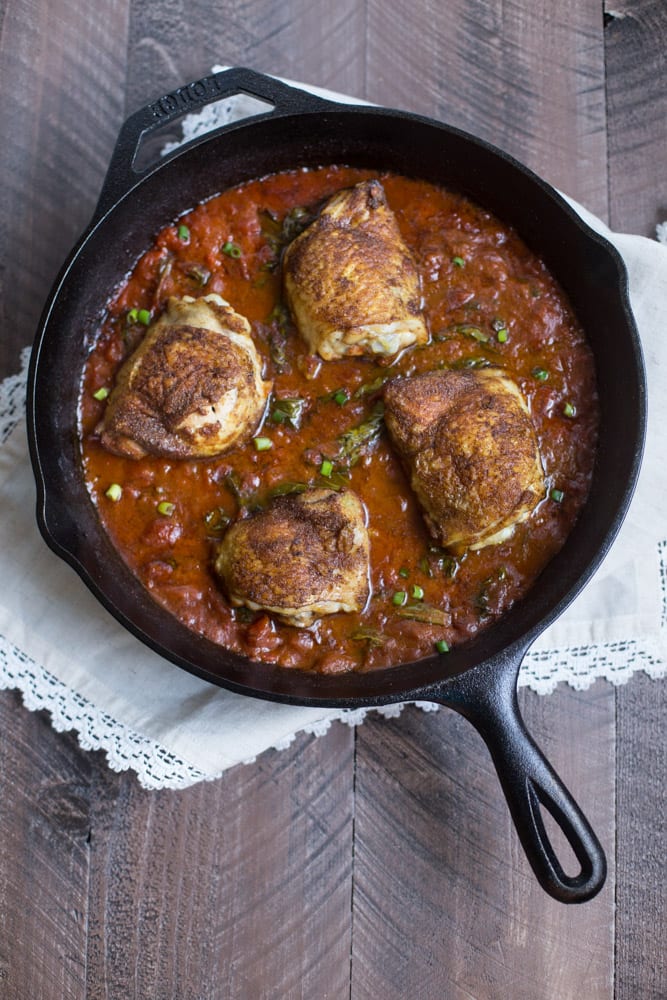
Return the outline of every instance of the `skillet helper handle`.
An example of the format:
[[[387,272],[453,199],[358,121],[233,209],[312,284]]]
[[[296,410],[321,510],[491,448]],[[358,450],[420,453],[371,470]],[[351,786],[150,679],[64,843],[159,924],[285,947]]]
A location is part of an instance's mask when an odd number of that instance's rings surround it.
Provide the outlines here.
[[[501,665],[494,675],[472,668],[438,700],[463,714],[480,733],[490,752],[524,851],[539,882],[548,894],[563,903],[581,903],[593,898],[603,886],[606,875],[606,858],[596,835],[576,802],[527,731],[519,710],[515,688],[520,658],[515,668],[507,664]],[[542,812],[546,808],[565,835],[582,869],[575,875],[566,874],[548,837]]]
[[[246,68],[231,68],[189,83],[161,97],[132,114],[121,127],[94,215],[94,222],[99,219],[125,194],[130,190],[148,167],[138,170],[135,162],[140,145],[144,137],[187,113],[197,112],[209,104],[231,96],[246,94],[264,101],[269,105],[265,114],[255,116],[262,119],[328,108],[334,103],[297,88],[289,86],[276,79]],[[215,131],[236,127],[236,121]]]

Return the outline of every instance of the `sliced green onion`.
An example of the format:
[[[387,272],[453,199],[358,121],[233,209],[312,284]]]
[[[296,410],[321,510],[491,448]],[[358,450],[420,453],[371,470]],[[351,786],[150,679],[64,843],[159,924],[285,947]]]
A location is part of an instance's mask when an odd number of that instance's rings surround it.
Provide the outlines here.
[[[122,494],[122,487],[117,483],[112,483],[108,488],[105,493],[106,497],[114,502],[120,501]]]
[[[160,514],[168,517],[172,516],[175,510],[175,504],[167,501],[163,501],[158,504],[157,509]]]
[[[188,241],[190,238],[190,230],[186,225],[182,224],[178,228],[178,238],[182,241]]]
[[[508,339],[508,331],[504,328],[497,331],[497,341],[500,343],[506,343]]]
[[[545,381],[549,378],[549,374],[547,370],[543,368],[539,367],[533,368],[531,373],[534,377],[540,381]]]
[[[133,308],[128,311],[126,318],[128,324],[134,324],[138,322],[139,312],[138,308]]]
[[[324,459],[321,464],[320,469],[320,473],[323,477],[328,478],[332,475],[333,469],[333,464],[329,459]]]
[[[450,648],[448,643],[443,639],[435,641],[435,648],[437,652],[442,654],[449,652]]]
[[[574,406],[570,402],[566,402],[563,407],[563,415],[566,417],[571,418],[576,415],[576,410]]]
[[[273,445],[272,439],[265,437],[257,437],[253,439],[256,451],[260,452],[270,450]]]
[[[340,389],[333,394],[333,400],[340,406],[344,406],[349,400],[349,396],[346,390]]]
[[[405,604],[408,598],[407,592],[403,591],[398,591],[393,594],[392,603],[396,606],[401,606]]]
[[[422,600],[424,597],[424,591],[422,587],[416,584],[412,588],[411,595],[413,599],[418,600]]]
[[[565,493],[561,490],[553,488],[550,492],[550,496],[552,500],[558,503],[563,501]]]
[[[454,256],[452,259],[452,263],[456,266],[461,268],[465,266],[465,261],[462,257],[458,256]]]
[[[151,321],[151,314],[149,310],[145,309],[138,310],[137,316],[138,322],[144,325],[148,326]]]
[[[99,401],[103,401],[108,397],[110,390],[106,387],[100,387],[97,391],[93,393],[93,398]]]
[[[403,578],[408,578],[410,574],[410,570],[406,567],[402,567],[399,569],[399,573],[398,575]]]
[[[242,256],[242,251],[240,247],[236,244],[228,240],[222,247],[221,249],[224,254],[232,258],[237,259]]]

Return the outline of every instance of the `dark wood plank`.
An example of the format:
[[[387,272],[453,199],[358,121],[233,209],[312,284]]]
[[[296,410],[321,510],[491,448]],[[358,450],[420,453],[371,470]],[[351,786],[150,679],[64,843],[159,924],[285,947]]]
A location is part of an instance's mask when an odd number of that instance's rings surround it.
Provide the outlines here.
[[[565,907],[546,897],[534,879],[516,838],[490,758],[477,734],[463,720],[444,710],[434,717],[409,708],[397,722],[366,723],[358,733],[352,985],[352,997],[404,998],[409,995],[436,1000],[511,996],[517,1000],[563,1000],[611,998],[613,978],[613,788],[608,796],[610,762],[613,758],[613,691],[602,685],[584,697],[564,688],[545,700],[531,694],[522,698],[528,723],[566,783],[572,788],[611,854],[610,881],[599,897],[584,907]],[[581,788],[582,759],[589,778]]]
[[[85,964],[88,900],[88,836],[90,828],[90,788],[94,767],[89,756],[81,753],[74,737],[55,734],[44,714],[31,713],[22,707],[17,693],[1,692],[0,697],[0,925],[0,995],[5,1000],[51,1000],[55,996],[73,1000],[85,997]]]
[[[664,722],[667,699],[666,687],[640,674],[617,691],[618,744],[617,763],[617,826],[616,997],[620,1000],[657,1000],[667,996],[667,967],[664,960],[667,890],[663,864],[667,853],[667,831],[665,827],[664,778],[667,768]],[[667,48],[667,7],[658,0],[636,0],[606,4],[605,48],[608,75],[607,100],[609,150],[610,224],[617,230],[653,236],[655,223],[667,219],[667,179],[664,168],[667,156],[667,92],[664,79],[665,52]]]
[[[663,1000],[667,995],[667,964],[665,960],[665,919],[667,912],[667,881],[665,877],[665,859],[667,855],[667,827],[665,821],[665,776],[667,772],[667,745],[663,734],[667,712],[667,686],[640,673],[618,692],[618,758],[617,827],[618,861],[616,939],[617,957],[616,1000]]]
[[[71,246],[89,220],[123,114],[123,104],[128,8],[127,0],[100,0],[93,15],[76,0],[61,0],[56,4],[36,4],[23,0],[6,0],[0,44],[0,133],[4,140],[0,146],[0,220],[3,236],[0,252],[0,359],[3,371],[17,370],[19,349],[32,341],[42,306],[53,280]]]
[[[607,95],[608,135],[610,164],[609,181],[611,224],[620,230],[654,237],[656,223],[667,220],[667,178],[665,167],[667,156],[667,88],[665,84],[665,53],[667,49],[667,14],[663,0],[608,0],[605,4],[605,43],[608,74]]]
[[[516,0],[453,0],[441,5],[425,3],[419,5],[369,0],[367,98],[424,113],[463,128],[505,149],[604,218],[607,211],[605,167],[605,86],[601,12],[598,0],[523,3]]]
[[[130,776],[98,783],[100,794],[93,811],[91,839],[91,903],[87,965],[88,999],[126,997],[175,997],[179,1000],[281,998],[344,998],[349,992],[352,837],[352,734],[346,727],[336,726],[323,738],[301,737],[287,750],[262,756],[256,765],[238,767],[219,780],[179,792],[145,793]]]
[[[207,74],[213,65],[246,65],[257,70],[363,96],[365,57],[365,4],[352,0],[332,4],[324,0],[287,0],[283,3],[268,3],[263,0],[250,0],[241,7],[233,0],[221,0],[213,10],[205,3],[194,4],[181,0],[169,0],[163,3],[147,4],[132,2],[130,65],[128,81],[128,106],[133,109],[178,86]]]

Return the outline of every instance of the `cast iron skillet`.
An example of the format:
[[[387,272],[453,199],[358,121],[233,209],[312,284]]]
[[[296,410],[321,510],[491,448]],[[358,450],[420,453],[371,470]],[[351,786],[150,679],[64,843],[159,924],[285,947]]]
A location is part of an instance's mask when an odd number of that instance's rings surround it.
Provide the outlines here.
[[[38,490],[37,522],[48,545],[73,566],[104,606],[149,647],[187,670],[218,685],[252,697],[313,706],[357,707],[424,699],[449,706],[468,718],[487,742],[524,850],[544,890],[563,902],[581,902],[594,896],[605,882],[605,856],[587,820],[527,732],[518,710],[515,685],[522,656],[536,636],[563,611],[600,564],[623,520],[638,473],[645,426],[645,386],[640,346],[628,305],[624,267],[613,247],[589,229],[549,186],[510,157],[461,131],[422,117],[393,110],[334,104],[242,68],[195,81],[132,115],[121,130],[94,219],[58,277],[40,321],[30,367],[28,409],[30,449]],[[601,411],[601,435],[591,495],[566,544],[528,594],[498,624],[453,652],[365,674],[324,676],[273,668],[232,653],[189,631],[154,602],[112,548],[85,489],[77,434],[77,405],[81,371],[107,300],[161,228],[201,200],[245,180],[288,168],[336,163],[397,171],[458,189],[511,224],[547,264],[567,292],[595,353]],[[140,175],[134,161],[143,136],[185,112],[238,92],[253,95],[268,104],[263,114],[208,134]],[[542,822],[545,808],[564,832],[582,868],[577,875],[565,874]]]

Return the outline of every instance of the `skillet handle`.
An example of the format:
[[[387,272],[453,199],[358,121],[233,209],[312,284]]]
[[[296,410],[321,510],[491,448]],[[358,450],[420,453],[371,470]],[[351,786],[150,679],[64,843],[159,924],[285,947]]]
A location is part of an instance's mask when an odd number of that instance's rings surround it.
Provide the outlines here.
[[[246,68],[232,68],[208,76],[182,86],[133,113],[121,127],[93,218],[95,223],[125,194],[129,191],[151,164],[139,170],[135,163],[140,146],[144,137],[185,114],[199,111],[209,104],[234,95],[246,94],[264,101],[269,105],[266,112],[255,117],[263,119],[308,111],[324,110],[335,103],[300,89],[289,86],[276,79]],[[235,127],[238,123],[234,122],[218,130]]]
[[[516,681],[523,650],[513,662],[500,663],[493,673],[486,668],[473,668],[441,687],[436,700],[465,716],[480,733],[490,752],[518,834],[526,855],[541,886],[554,898],[565,903],[581,903],[593,898],[603,886],[606,875],[606,859],[600,843],[583,813],[526,729],[517,704]],[[547,810],[565,835],[581,867],[577,875],[566,875],[549,839],[542,816],[542,809]]]

